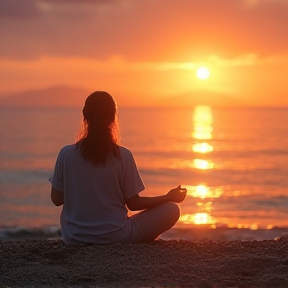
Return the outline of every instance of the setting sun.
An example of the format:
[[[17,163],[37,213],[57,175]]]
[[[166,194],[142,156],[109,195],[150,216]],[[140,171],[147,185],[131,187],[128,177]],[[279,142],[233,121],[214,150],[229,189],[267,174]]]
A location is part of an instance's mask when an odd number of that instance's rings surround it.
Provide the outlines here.
[[[198,67],[196,74],[199,79],[203,80],[207,79],[210,75],[210,71],[205,67],[200,67],[199,69]]]

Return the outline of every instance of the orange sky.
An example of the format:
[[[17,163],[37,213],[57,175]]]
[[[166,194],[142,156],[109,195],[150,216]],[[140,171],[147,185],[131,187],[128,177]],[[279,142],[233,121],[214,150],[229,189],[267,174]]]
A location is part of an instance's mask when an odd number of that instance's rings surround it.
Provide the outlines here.
[[[120,105],[152,105],[161,103],[186,104],[193,95],[202,96],[213,104],[216,97],[223,106],[228,96],[238,105],[275,106],[288,106],[288,0],[156,0],[61,0],[0,0],[0,95],[4,96],[13,92],[34,89],[41,89],[58,85],[82,87],[91,92],[98,89],[105,90],[114,95]],[[199,80],[196,76],[196,69],[201,66],[206,66],[212,75],[206,80]]]

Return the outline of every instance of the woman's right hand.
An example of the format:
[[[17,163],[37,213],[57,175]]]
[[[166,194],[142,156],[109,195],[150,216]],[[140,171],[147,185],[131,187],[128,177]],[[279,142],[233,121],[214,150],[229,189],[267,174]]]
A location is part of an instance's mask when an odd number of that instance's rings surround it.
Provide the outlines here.
[[[181,185],[180,185],[175,188],[169,191],[166,195],[168,199],[168,201],[177,203],[181,203],[185,198],[187,193],[187,189],[185,188],[181,188]]]

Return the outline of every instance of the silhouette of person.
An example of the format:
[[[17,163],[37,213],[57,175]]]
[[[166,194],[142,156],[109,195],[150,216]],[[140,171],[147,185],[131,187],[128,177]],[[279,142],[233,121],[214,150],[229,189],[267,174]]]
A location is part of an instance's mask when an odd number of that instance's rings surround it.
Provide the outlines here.
[[[116,121],[117,110],[116,103],[111,95],[103,91],[96,91],[87,98],[83,110],[83,118],[82,125],[75,144],[65,146],[59,151],[53,175],[49,179],[51,186],[51,200],[57,206],[63,205],[60,220],[63,241],[68,245],[89,243],[102,244],[117,242],[128,243],[150,242],[169,229],[179,220],[180,212],[177,203],[184,201],[187,191],[179,185],[164,195],[151,197],[142,197],[138,194],[145,188],[132,154],[128,149],[117,144]],[[136,214],[129,216],[127,207],[132,211],[143,210]]]

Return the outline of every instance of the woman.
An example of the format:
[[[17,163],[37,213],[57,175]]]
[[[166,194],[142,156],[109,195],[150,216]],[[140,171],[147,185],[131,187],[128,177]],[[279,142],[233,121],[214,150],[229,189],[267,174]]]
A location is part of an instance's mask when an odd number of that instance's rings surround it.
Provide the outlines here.
[[[63,205],[60,220],[63,240],[66,244],[97,243],[101,244],[117,242],[134,243],[152,241],[165,231],[171,228],[179,219],[179,208],[177,204],[183,201],[187,191],[179,186],[173,189],[165,195],[153,197],[141,197],[138,193],[145,189],[131,153],[128,149],[117,145],[115,128],[116,124],[116,104],[111,95],[103,91],[96,91],[87,98],[83,110],[83,124],[75,145],[64,146],[60,151],[57,159],[54,172],[49,180],[52,184],[51,193],[51,200],[57,206]],[[127,207],[132,211],[144,210],[128,218]]]

